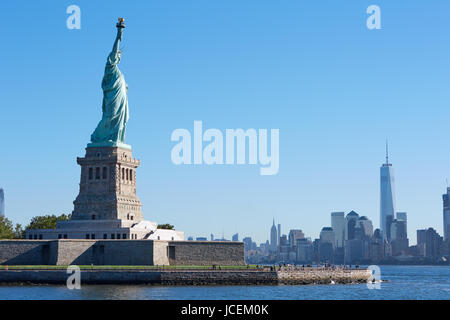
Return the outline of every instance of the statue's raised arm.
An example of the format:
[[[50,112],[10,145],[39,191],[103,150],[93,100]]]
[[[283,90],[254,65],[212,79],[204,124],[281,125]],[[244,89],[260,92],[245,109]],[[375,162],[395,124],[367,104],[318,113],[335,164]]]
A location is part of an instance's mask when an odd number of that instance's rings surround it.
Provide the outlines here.
[[[125,28],[124,19],[119,17],[119,21],[116,25],[117,29],[117,34],[115,39],[114,42],[113,48],[111,52],[108,57],[107,66],[108,68],[108,65],[116,65],[120,62],[121,56],[121,51],[119,50],[119,46],[120,42],[122,39],[123,29]]]
[[[120,21],[116,24],[117,30],[117,35],[114,44],[112,52],[113,52],[117,53],[119,49],[119,42],[122,40],[122,36],[123,30],[125,27],[124,20],[123,18],[119,18],[118,21]]]
[[[111,146],[128,147],[125,143],[125,128],[129,117],[128,112],[128,106],[127,91],[128,87],[122,74],[117,66],[121,58],[121,52],[119,49],[119,44],[122,38],[122,34],[125,27],[123,18],[119,18],[119,22],[116,24],[117,30],[117,35],[114,43],[112,52],[109,54],[105,68],[104,76],[102,82],[103,97],[102,110],[103,113],[102,118],[94,132],[91,136],[91,142],[87,147]]]

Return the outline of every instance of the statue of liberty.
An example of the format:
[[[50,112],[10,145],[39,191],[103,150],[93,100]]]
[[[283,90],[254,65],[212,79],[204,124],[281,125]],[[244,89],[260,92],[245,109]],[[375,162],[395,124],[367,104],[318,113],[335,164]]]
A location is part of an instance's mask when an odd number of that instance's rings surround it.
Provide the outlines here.
[[[113,146],[131,148],[125,142],[125,134],[126,124],[129,118],[127,93],[128,87],[123,76],[118,67],[121,57],[121,52],[119,49],[119,43],[122,38],[122,34],[125,27],[123,18],[119,18],[117,25],[117,34],[112,51],[107,58],[104,75],[102,82],[103,97],[102,110],[102,117],[91,137],[91,143],[88,144],[88,147],[109,147]]]

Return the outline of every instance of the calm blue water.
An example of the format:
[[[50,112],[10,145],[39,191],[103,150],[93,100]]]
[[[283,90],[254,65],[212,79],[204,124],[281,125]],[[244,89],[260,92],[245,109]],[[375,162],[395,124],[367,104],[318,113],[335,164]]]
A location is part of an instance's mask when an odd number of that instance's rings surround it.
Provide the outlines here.
[[[79,290],[69,290],[64,286],[0,286],[0,300],[17,299],[195,299],[199,300],[216,299],[301,299],[431,299],[450,299],[450,267],[432,266],[381,266],[381,279],[388,281],[381,283],[381,289],[368,290],[366,284],[348,285],[273,286],[220,286],[172,287],[134,285],[130,286],[104,285],[85,285]]]

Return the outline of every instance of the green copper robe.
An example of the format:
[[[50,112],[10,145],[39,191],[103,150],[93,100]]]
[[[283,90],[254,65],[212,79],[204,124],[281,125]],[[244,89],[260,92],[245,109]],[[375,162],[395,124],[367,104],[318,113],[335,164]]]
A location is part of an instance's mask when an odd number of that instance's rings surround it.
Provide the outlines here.
[[[112,52],[108,56],[102,83],[103,96],[102,111],[103,113],[102,118],[97,127],[91,136],[91,143],[87,146],[119,146],[125,144],[125,134],[126,124],[129,118],[127,93],[128,87],[123,76],[118,67],[121,57],[121,53],[118,49],[121,38],[122,29],[119,29]]]

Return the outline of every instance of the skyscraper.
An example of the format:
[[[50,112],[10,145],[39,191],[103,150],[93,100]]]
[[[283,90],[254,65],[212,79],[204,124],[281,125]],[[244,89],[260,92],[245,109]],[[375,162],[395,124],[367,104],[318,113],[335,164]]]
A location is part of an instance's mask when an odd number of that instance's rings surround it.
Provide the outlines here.
[[[345,222],[346,222],[345,227],[345,240],[351,240],[355,239],[355,230],[358,226],[357,227],[357,222],[359,218],[359,214],[352,210],[352,211],[347,214]]]
[[[334,260],[335,237],[335,233],[333,229],[330,227],[323,227],[320,233],[319,252],[319,260],[322,262],[333,262]]]
[[[394,173],[393,169],[392,164],[389,163],[388,154],[388,145],[386,141],[386,163],[383,164],[380,169],[380,229],[382,234],[383,240],[390,240],[390,226],[391,222],[395,219],[395,192]]]
[[[232,237],[232,241],[239,241],[239,237],[238,233],[234,234]]]
[[[5,206],[4,191],[1,187],[0,190],[0,217],[4,217],[5,215]]]
[[[303,238],[298,238],[295,245],[296,251],[296,259],[297,263],[304,263],[308,264],[312,263],[313,257],[313,246],[311,242],[307,239]]]
[[[331,215],[331,226],[335,233],[335,247],[343,247],[344,245],[345,233],[345,213],[343,212],[332,212]]]
[[[405,231],[404,231],[407,238],[407,212],[397,212],[396,215],[396,219],[399,221],[403,221],[405,226]]]
[[[442,195],[443,201],[443,222],[444,240],[447,240],[450,235],[450,187],[447,187],[447,193]]]
[[[277,244],[280,245],[281,231],[281,224],[278,224],[277,233]]]
[[[417,245],[419,250],[419,254],[427,258],[433,259],[437,259],[440,255],[440,251],[442,244],[443,238],[432,228],[427,228],[429,229],[417,230]]]
[[[333,248],[335,245],[335,233],[332,227],[323,227],[320,233],[320,242],[323,243],[328,243],[332,245]]]
[[[242,239],[244,240],[243,241],[245,250],[250,250],[252,246],[252,242],[253,242],[251,237],[246,237]]]
[[[390,237],[391,241],[398,239],[405,239],[407,238],[406,231],[406,222],[402,220],[395,219],[393,220],[392,220],[390,232]]]
[[[270,237],[270,251],[274,251],[273,252],[277,251],[278,242],[277,239],[277,228],[276,228],[274,220],[273,219],[273,224],[271,228]]]
[[[397,219],[392,220],[390,232],[390,238],[392,255],[395,256],[407,252],[409,245],[409,241],[407,237],[407,233],[406,218],[402,212],[397,212]]]
[[[296,229],[291,229],[288,236],[288,240],[289,244],[291,247],[295,247],[297,244],[297,240],[305,238],[303,233],[302,230]]]
[[[361,230],[361,232],[360,236],[365,239],[367,238],[370,239],[373,235],[373,226],[372,221],[365,216],[361,216],[358,220],[357,225]]]

